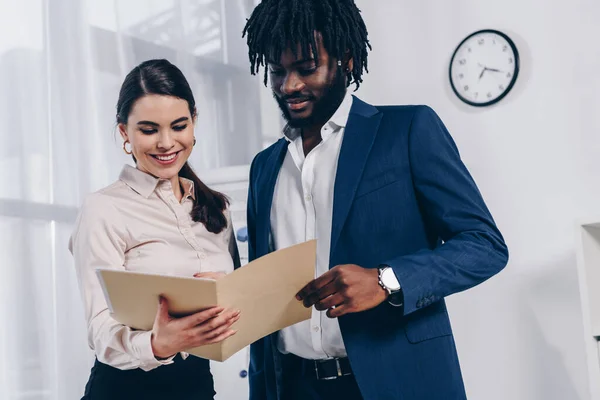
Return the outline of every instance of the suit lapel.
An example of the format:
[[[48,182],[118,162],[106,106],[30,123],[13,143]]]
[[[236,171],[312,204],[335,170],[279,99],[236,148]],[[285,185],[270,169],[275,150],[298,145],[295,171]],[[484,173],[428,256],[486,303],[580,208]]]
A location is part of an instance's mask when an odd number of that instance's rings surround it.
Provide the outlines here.
[[[373,145],[382,116],[376,108],[362,101],[355,97],[345,131],[339,157],[334,188],[333,215],[332,226],[330,261],[351,206],[365,167],[366,162]]]
[[[262,171],[257,183],[257,243],[257,257],[263,256],[269,252],[269,240],[271,231],[270,226],[270,216],[273,199],[274,190],[278,175],[287,151],[287,140],[281,139],[276,144],[273,150],[263,166]]]

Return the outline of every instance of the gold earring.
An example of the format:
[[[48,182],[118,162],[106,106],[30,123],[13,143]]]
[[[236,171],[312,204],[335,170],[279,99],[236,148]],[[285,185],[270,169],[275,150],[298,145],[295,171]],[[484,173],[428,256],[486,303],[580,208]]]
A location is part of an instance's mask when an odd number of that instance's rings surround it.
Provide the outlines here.
[[[125,141],[124,141],[123,145],[123,149],[126,154],[130,155],[132,154],[132,150],[128,151],[126,145],[127,143],[131,143],[127,140]]]

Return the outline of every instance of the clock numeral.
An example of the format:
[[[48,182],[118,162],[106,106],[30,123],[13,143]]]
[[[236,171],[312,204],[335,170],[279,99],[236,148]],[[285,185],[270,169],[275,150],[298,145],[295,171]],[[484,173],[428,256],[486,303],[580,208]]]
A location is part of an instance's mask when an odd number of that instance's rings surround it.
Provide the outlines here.
[[[468,47],[470,48],[467,49],[470,54],[472,52],[472,48]]]
[[[459,79],[463,79],[464,78],[464,74],[462,73],[461,73],[458,75]]]
[[[511,64],[512,64],[514,60],[513,59],[512,57],[508,59],[508,63]]]
[[[512,75],[509,71],[506,75],[507,79],[508,78],[512,77]]]
[[[493,43],[495,46],[496,42],[495,39],[493,39]]]
[[[504,45],[502,49],[503,53],[504,52],[508,51],[508,46],[506,45]]]
[[[475,98],[478,98],[478,92],[475,92],[474,95]]]
[[[483,45],[485,42],[483,38],[479,39],[478,38],[478,43],[479,45]]]
[[[465,65],[466,63],[466,59],[461,59],[460,61],[459,59],[459,64],[461,65]]]
[[[492,97],[492,93],[490,92],[488,92],[487,95],[488,98],[491,98]]]
[[[499,88],[502,92],[505,88],[504,85],[500,84],[499,87]]]
[[[467,85],[465,85],[464,88],[465,91],[468,91],[469,90],[469,86]]]

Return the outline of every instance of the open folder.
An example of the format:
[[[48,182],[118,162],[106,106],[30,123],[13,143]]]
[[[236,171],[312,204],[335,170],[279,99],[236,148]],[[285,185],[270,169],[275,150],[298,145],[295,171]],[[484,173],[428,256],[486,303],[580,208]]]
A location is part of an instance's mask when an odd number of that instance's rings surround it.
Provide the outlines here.
[[[169,310],[172,315],[188,315],[214,305],[241,310],[240,319],[232,326],[238,332],[222,342],[185,350],[191,354],[216,361],[223,361],[258,339],[283,328],[310,318],[312,311],[294,297],[303,287],[315,277],[316,251],[316,240],[313,240],[271,253],[253,261],[218,280],[170,276],[118,270],[98,269],[97,273],[112,317],[119,322],[132,328],[140,330],[151,330],[157,310],[159,296],[163,295],[169,302]]]

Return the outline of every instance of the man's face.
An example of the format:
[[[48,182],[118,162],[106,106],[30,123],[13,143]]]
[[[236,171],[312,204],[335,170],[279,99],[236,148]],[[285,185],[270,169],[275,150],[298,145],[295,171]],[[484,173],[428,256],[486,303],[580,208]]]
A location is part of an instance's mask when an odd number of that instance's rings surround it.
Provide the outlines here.
[[[323,124],[330,118],[341,103],[346,93],[346,75],[337,64],[337,60],[330,57],[323,45],[319,34],[316,39],[319,54],[318,65],[311,51],[309,58],[303,58],[299,44],[296,57],[290,48],[286,49],[282,54],[279,61],[270,60],[269,65],[269,73],[273,94],[285,118],[292,127],[300,128]],[[348,67],[352,65],[350,60]]]

